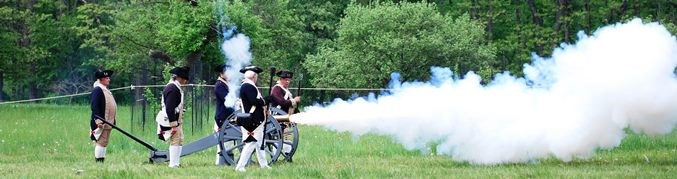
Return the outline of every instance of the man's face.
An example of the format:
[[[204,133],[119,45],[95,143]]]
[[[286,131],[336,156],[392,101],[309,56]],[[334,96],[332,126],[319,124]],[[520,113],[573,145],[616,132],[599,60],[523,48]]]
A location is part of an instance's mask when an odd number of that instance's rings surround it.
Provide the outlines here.
[[[282,86],[286,88],[288,88],[288,87],[290,84],[292,80],[292,78],[281,78],[280,81]]]
[[[187,80],[183,78],[179,77],[176,78],[179,83],[183,85],[184,84],[188,81]]]
[[[110,80],[110,77],[102,77],[104,78],[100,78],[99,80],[101,84],[105,86],[109,86],[111,78]]]
[[[253,82],[256,83],[258,78],[258,76],[259,75],[255,74],[252,79]]]
[[[225,80],[228,80],[226,73],[220,73],[219,76]]]

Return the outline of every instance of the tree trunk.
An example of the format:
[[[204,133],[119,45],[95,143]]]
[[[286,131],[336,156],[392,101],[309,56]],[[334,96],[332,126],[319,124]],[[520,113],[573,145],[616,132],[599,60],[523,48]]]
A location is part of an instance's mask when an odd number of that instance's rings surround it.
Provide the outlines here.
[[[542,20],[539,16],[538,14],[538,10],[534,1],[535,0],[527,0],[527,3],[531,12],[532,21],[533,23],[538,25],[541,26],[543,25],[543,21]]]
[[[559,32],[562,25],[562,16],[564,16],[564,8],[563,1],[565,0],[558,0],[557,3],[557,12],[555,18],[555,22],[554,27],[553,27],[556,32]]]
[[[471,18],[474,19],[479,19],[478,16],[479,16],[478,13],[478,9],[479,7],[478,2],[477,0],[473,0],[472,2],[471,9]]]
[[[586,29],[588,32],[592,31],[592,22],[591,17],[590,4],[590,0],[585,0],[585,6],[584,4],[586,13],[587,26]]]
[[[657,21],[660,19],[661,9],[661,3],[658,1],[654,1],[654,2],[656,6],[656,10],[653,12],[655,12],[654,19],[652,20]]]
[[[490,38],[491,40],[493,37],[493,24],[494,12],[493,1],[489,1],[488,4],[488,13],[487,20],[486,31]]]
[[[620,6],[620,11],[618,15],[619,19],[622,19],[625,14],[627,10],[628,4],[627,5],[627,0],[623,0],[622,3],[621,8]]]
[[[636,17],[640,17],[640,7],[641,3],[640,2],[637,2],[633,3],[633,15]]]
[[[161,51],[152,49],[150,49],[148,53],[149,57],[153,58],[154,59],[158,59],[170,64],[170,65],[174,65],[175,63],[175,61],[171,59],[171,57],[165,53]]]
[[[23,21],[19,23],[19,31],[21,35],[21,39],[19,41],[20,46],[26,49],[31,49],[32,44],[32,40],[30,38],[30,33],[28,25],[28,19],[31,18],[33,6],[35,2],[34,0],[29,0],[24,3],[23,4],[20,0],[16,0],[18,9],[22,9],[21,6],[25,7],[28,11],[27,17]],[[36,80],[35,77],[29,77],[29,82],[28,86],[29,94],[29,99],[34,99],[38,96]],[[36,63],[34,58],[33,61],[29,64],[31,69],[30,73],[31,72],[35,72],[36,68]]]
[[[4,73],[1,69],[0,72],[0,102],[4,101],[5,100],[4,97]]]
[[[187,65],[191,68],[190,73],[191,80],[188,80],[192,83],[196,82],[199,74],[198,72],[202,72],[202,66],[199,66],[201,59],[204,54],[204,49],[206,49],[210,43],[216,40],[218,36],[217,32],[213,30],[211,30],[206,33],[206,38],[202,41],[199,49],[188,54],[187,59]],[[215,24],[211,24],[211,28],[209,29],[217,29]]]
[[[527,4],[531,12],[532,22],[533,23],[540,28],[533,29],[529,29],[535,31],[535,34],[537,34],[533,37],[529,37],[527,38],[532,38],[540,36],[545,36],[537,32],[542,30],[541,27],[543,27],[543,21],[538,14],[538,10],[534,0],[527,0]],[[543,51],[543,44],[540,42],[538,42],[534,45],[536,45],[537,52],[542,53]]]
[[[608,18],[606,18],[604,23],[607,24],[608,24],[615,21],[614,16],[615,12],[614,14],[614,8],[612,7],[610,7],[609,0],[605,0],[605,6],[603,7],[608,7]]]
[[[517,54],[518,49],[522,48],[522,43],[521,22],[521,15],[520,4],[521,4],[520,0],[513,0],[507,3],[506,10],[510,10],[512,8],[514,15],[514,25],[512,29],[516,34],[516,44],[508,50],[504,50],[501,56],[501,68],[510,71],[509,66],[511,63],[511,61],[516,61],[519,59]],[[510,23],[509,19],[507,23]]]
[[[38,89],[36,84],[35,83],[31,83],[30,85],[29,83],[29,99],[37,99],[38,97]],[[34,103],[35,103],[35,101],[31,102]]]
[[[569,2],[566,0],[558,0],[557,6],[558,10],[556,14],[555,21],[554,29],[557,33],[561,33],[561,31],[565,31],[563,33],[564,37],[564,41],[569,41],[569,34],[567,26],[568,22],[566,21],[564,17],[568,16],[568,10]]]
[[[29,85],[29,99],[34,99],[39,98],[38,85],[37,87],[38,82],[38,78],[34,76],[32,76],[30,81],[31,81]],[[36,66],[38,65],[34,62],[33,62],[31,66],[31,72],[36,72],[37,70]]]
[[[149,84],[148,81],[148,75],[149,77],[147,66],[148,68],[148,64],[146,63],[144,63],[142,70],[141,68],[141,73],[140,75],[136,75],[132,78],[135,78],[136,84],[137,85],[145,85]],[[143,99],[144,99],[143,102],[145,103],[144,91],[145,88],[135,88],[134,93],[134,101],[132,102],[136,103],[136,100]]]
[[[190,77],[189,81],[190,83],[194,83],[196,80],[198,68],[197,68],[202,56],[203,56],[203,52],[201,51],[193,51],[195,52],[191,52],[187,57],[187,65],[190,69]]]
[[[67,10],[66,14],[73,14],[71,13],[75,12],[76,8],[77,8],[78,0],[62,0],[63,4],[65,4],[67,8],[65,9]]]

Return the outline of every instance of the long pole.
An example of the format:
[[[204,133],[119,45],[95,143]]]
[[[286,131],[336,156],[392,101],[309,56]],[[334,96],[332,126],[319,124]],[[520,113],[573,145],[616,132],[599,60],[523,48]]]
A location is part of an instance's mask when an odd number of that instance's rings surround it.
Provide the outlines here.
[[[191,87],[191,92],[190,90],[192,104],[191,113],[191,135],[194,135],[195,131],[194,132],[196,118],[195,111],[195,94],[194,87],[195,86]]]
[[[274,76],[276,71],[275,67],[270,67],[270,71],[269,86],[269,95],[272,95],[273,77]],[[270,101],[266,101],[268,102],[267,110],[268,108],[268,113],[264,115],[264,118],[263,131],[267,131],[265,121],[266,120],[268,119],[268,115],[270,115],[270,110],[272,107],[272,106]],[[265,144],[265,142],[262,142],[260,147],[263,149]]]
[[[130,93],[132,94],[132,99],[133,97],[132,104],[130,106],[130,112],[131,110],[130,119],[130,126],[132,131],[133,131],[134,117],[134,109],[136,102],[136,97],[134,93],[135,92]]]
[[[275,76],[276,68],[274,67],[270,67],[270,71],[269,84],[269,95],[272,95],[273,79],[274,74]]]
[[[153,151],[158,151],[158,149],[149,144],[135,136],[127,132],[120,128],[109,122],[104,118],[97,115],[93,115],[96,117],[104,120],[99,120],[108,125],[119,131],[125,135],[129,137]]]

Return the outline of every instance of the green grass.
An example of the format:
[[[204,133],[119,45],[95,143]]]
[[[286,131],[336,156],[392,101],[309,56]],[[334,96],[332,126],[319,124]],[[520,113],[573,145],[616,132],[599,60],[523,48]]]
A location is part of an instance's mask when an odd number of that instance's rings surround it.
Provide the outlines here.
[[[300,126],[300,144],[293,163],[279,162],[272,166],[273,170],[261,170],[256,166],[250,166],[247,173],[236,173],[231,166],[224,167],[214,166],[214,148],[182,158],[182,169],[169,169],[166,163],[158,164],[147,164],[148,150],[118,132],[113,132],[105,164],[94,163],[92,143],[88,140],[89,106],[22,105],[0,105],[0,178],[45,178],[49,177],[68,178],[162,178],[166,177],[213,178],[253,177],[310,178],[527,178],[672,178],[677,177],[677,130],[670,134],[653,138],[636,134],[628,134],[619,147],[608,150],[600,150],[589,159],[564,162],[551,158],[524,164],[509,164],[490,166],[473,165],[463,162],[454,161],[450,156],[424,155],[417,151],[408,151],[387,137],[375,135],[368,135],[355,139],[351,134],[328,131],[316,126]],[[161,149],[166,149],[167,145],[154,137],[154,131],[147,128],[143,133],[136,125],[134,133]],[[130,128],[129,107],[119,107],[118,125],[126,129]],[[196,131],[194,135],[187,131],[186,141],[193,141],[210,133],[211,123],[203,125],[203,131]]]

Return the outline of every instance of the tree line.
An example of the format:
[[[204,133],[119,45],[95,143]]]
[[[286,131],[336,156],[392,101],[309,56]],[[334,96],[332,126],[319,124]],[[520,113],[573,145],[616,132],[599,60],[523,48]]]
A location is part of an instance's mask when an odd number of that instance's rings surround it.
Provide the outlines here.
[[[473,71],[489,81],[493,74],[505,71],[519,75],[523,64],[529,62],[532,52],[545,57],[561,43],[574,43],[578,32],[589,34],[600,27],[638,17],[648,22],[659,22],[675,35],[677,31],[676,21],[677,3],[670,0],[555,0],[529,0],[401,1],[333,0],[325,1],[303,0],[196,0],[123,0],[1,0],[0,8],[0,101],[28,99],[85,92],[91,89],[94,70],[98,68],[112,69],[116,71],[111,87],[147,84],[165,84],[168,70],[174,66],[185,65],[191,67],[191,83],[214,83],[215,76],[212,72],[215,65],[226,61],[219,48],[223,40],[219,27],[236,26],[238,31],[250,37],[254,65],[291,70],[304,75],[304,87],[337,87],[382,88],[388,83],[391,72],[401,72],[403,80],[427,80],[430,66],[451,67],[458,76]],[[223,9],[227,18],[222,18],[218,9]],[[267,79],[267,73],[260,79]]]

